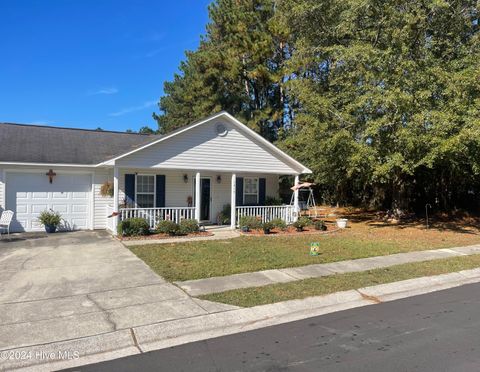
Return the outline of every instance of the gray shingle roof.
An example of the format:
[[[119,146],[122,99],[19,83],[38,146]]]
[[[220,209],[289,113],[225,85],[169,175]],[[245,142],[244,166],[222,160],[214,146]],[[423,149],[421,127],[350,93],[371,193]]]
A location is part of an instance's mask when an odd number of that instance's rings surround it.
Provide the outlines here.
[[[0,123],[0,162],[56,163],[60,164],[83,164],[88,165],[97,164],[110,159],[160,138],[160,135],[149,135],[104,131],[78,129],[33,125],[5,123]]]

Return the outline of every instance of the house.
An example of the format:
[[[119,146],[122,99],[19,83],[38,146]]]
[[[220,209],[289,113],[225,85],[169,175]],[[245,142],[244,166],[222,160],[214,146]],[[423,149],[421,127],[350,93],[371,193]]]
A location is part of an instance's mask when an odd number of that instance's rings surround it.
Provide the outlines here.
[[[12,231],[33,231],[42,229],[37,219],[40,212],[47,209],[58,211],[62,216],[64,229],[108,229],[115,233],[118,220],[131,217],[146,217],[152,229],[160,218],[178,221],[183,218],[193,218],[208,223],[216,223],[218,215],[225,205],[231,204],[231,225],[234,229],[241,215],[259,216],[264,220],[279,218],[289,221],[295,219],[295,208],[291,206],[265,206],[265,198],[278,196],[278,180],[280,175],[292,175],[296,177],[303,173],[311,173],[309,169],[292,158],[226,112],[221,112],[165,135],[149,135],[4,123],[0,124],[0,210],[9,209],[15,212]],[[103,196],[100,190],[107,181],[113,186],[113,196]]]

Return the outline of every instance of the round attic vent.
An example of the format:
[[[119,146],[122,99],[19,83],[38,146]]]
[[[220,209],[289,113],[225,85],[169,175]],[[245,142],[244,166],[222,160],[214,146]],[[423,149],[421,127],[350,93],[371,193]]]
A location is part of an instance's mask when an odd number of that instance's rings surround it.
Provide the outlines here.
[[[221,136],[225,136],[226,135],[228,131],[226,125],[222,123],[220,123],[216,125],[215,128],[217,135]]]

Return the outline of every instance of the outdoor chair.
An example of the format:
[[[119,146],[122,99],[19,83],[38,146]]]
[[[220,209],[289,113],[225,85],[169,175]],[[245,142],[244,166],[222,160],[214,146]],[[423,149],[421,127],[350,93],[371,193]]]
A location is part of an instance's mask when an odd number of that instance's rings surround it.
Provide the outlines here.
[[[9,237],[9,235],[10,225],[14,215],[14,212],[10,210],[6,210],[1,214],[0,221],[0,234],[4,229],[7,233]]]

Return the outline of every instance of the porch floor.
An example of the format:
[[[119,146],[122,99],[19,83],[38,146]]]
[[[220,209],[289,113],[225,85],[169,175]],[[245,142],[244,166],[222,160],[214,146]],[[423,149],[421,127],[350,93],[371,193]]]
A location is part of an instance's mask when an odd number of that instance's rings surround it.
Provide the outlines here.
[[[221,226],[211,224],[213,225],[204,225],[207,231],[212,233],[214,236],[187,237],[179,237],[163,239],[134,240],[126,240],[121,242],[126,246],[133,246],[153,244],[164,244],[177,243],[197,241],[208,240],[219,240],[230,239],[235,238],[240,236],[239,232],[235,230],[232,230],[230,226]]]

